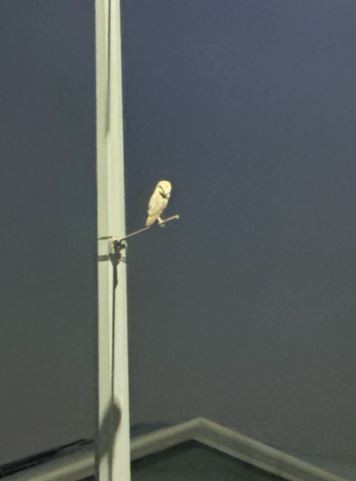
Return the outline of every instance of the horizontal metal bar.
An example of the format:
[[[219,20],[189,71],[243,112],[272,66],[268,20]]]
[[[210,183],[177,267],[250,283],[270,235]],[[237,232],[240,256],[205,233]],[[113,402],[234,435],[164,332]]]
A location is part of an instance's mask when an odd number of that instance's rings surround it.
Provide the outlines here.
[[[110,241],[116,240],[120,242],[126,241],[128,239],[138,235],[148,230],[157,225],[158,226],[163,226],[171,221],[180,219],[180,215],[177,214],[162,220],[159,224],[154,224],[147,226],[144,227],[130,233],[123,237],[112,235],[99,237],[98,240],[112,240]]]

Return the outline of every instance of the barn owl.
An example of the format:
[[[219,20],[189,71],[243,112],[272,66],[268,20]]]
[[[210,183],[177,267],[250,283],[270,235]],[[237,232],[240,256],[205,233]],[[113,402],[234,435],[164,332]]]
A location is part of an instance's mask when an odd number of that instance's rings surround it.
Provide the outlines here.
[[[171,194],[172,186],[170,182],[166,180],[160,180],[157,184],[153,193],[150,199],[147,212],[148,216],[146,222],[146,226],[152,226],[157,219],[159,225],[162,223],[161,215],[168,204],[169,199]]]

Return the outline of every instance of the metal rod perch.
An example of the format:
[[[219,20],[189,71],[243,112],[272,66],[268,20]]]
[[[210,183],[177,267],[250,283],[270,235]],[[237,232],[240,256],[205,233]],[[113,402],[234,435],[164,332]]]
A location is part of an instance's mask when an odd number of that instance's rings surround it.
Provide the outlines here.
[[[152,224],[154,225],[147,226],[137,230],[121,238],[118,236],[107,236],[101,237],[97,240],[105,240],[118,241],[120,242],[125,241],[130,238],[140,234],[150,229],[155,225],[158,225],[156,224]],[[171,221],[180,219],[180,215],[176,214],[165,219],[163,219],[159,226],[162,226],[166,224]]]

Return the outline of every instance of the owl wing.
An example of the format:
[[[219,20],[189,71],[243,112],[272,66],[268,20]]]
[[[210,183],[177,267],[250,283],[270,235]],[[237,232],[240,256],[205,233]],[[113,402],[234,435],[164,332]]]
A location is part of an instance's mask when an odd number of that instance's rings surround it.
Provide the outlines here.
[[[162,213],[166,207],[168,203],[168,200],[163,198],[157,190],[155,190],[150,199],[147,212],[148,216],[147,218],[146,225],[150,225],[153,224]]]
[[[146,221],[146,225],[151,225],[155,222],[162,211],[160,204],[160,202],[161,196],[160,196],[158,191],[155,190],[150,199],[147,211],[148,216]]]
[[[152,195],[149,202],[147,213],[149,216],[160,215],[165,207],[163,202],[161,201],[163,200],[159,193],[160,192],[155,191]]]

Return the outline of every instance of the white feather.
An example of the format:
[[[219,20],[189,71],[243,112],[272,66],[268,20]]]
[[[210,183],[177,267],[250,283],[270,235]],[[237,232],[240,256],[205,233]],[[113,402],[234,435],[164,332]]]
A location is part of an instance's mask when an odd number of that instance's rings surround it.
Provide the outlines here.
[[[149,202],[147,213],[148,216],[146,222],[146,226],[152,225],[155,221],[162,222],[161,215],[167,206],[171,193],[172,187],[171,182],[166,180],[162,180],[158,182],[150,199]]]

